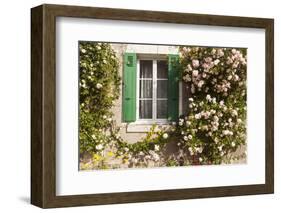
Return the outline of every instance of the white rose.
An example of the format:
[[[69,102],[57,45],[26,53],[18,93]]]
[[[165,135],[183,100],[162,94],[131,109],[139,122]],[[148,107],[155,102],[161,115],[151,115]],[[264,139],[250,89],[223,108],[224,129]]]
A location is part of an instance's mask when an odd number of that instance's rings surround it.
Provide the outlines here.
[[[232,142],[231,145],[233,147],[237,146],[236,145],[235,142]]]
[[[160,150],[160,146],[159,145],[155,145],[154,148],[155,151],[159,151]]]
[[[100,89],[104,86],[102,84],[98,83],[97,82],[96,87],[98,89]]]
[[[93,134],[91,137],[94,139],[96,139],[96,136]]]
[[[211,96],[208,94],[206,97],[207,102],[208,101],[211,101]]]
[[[153,157],[155,161],[159,161],[160,159],[159,155],[155,153],[154,155],[153,153]]]
[[[187,66],[188,71],[191,71],[192,69],[191,65],[189,63]]]
[[[238,116],[238,112],[236,110],[232,110],[232,115],[234,116]]]
[[[195,119],[200,119],[201,118],[201,114],[199,113],[197,114],[195,114]]]
[[[134,164],[138,163],[138,159],[134,158],[133,157],[132,161]]]
[[[205,82],[202,80],[200,80],[198,84],[198,87],[201,88],[204,84]]]
[[[220,57],[224,56],[224,53],[222,49],[220,49],[218,50],[218,54]]]
[[[214,116],[214,118],[213,118],[215,122],[219,121],[219,120],[218,116]]]
[[[192,65],[195,69],[196,68],[199,66],[199,60],[192,60]]]
[[[82,53],[86,53],[86,50],[84,49],[81,50]]]
[[[103,149],[103,145],[102,144],[98,144],[97,146],[96,144],[96,149],[99,150]]]
[[[165,139],[169,138],[168,137],[168,134],[166,133],[164,133],[162,137]]]
[[[218,65],[220,61],[219,59],[216,59],[214,62],[215,65]]]
[[[188,140],[188,137],[186,136],[185,135],[183,139],[186,141]]]
[[[188,139],[192,140],[190,139],[192,139],[192,135],[188,135]]]
[[[189,98],[189,101],[192,102],[195,100],[193,98]]]
[[[199,72],[197,71],[199,70],[193,70],[192,75],[195,77],[197,77]]]
[[[203,160],[200,156],[199,161],[200,162],[204,161]]]

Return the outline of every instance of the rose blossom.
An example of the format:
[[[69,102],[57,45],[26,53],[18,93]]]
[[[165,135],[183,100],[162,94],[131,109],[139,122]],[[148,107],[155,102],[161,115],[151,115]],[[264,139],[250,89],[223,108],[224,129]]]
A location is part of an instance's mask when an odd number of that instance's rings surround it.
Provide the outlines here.
[[[99,145],[95,145],[97,146],[95,147],[97,150],[101,150],[103,147],[103,145],[101,144],[97,144]]]
[[[96,87],[98,89],[100,89],[104,86],[102,84],[98,83],[97,82]]]
[[[168,138],[168,134],[166,133],[164,133],[163,136],[164,139],[167,139]]]
[[[199,67],[199,60],[192,60],[192,66],[195,68]]]
[[[192,75],[192,76],[197,77],[199,72],[197,71],[199,70],[193,70]]]
[[[215,65],[218,65],[220,61],[219,59],[216,59],[214,62]]]

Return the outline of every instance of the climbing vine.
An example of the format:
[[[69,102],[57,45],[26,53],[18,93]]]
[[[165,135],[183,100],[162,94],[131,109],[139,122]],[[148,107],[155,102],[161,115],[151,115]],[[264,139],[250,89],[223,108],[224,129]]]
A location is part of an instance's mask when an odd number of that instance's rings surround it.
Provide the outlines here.
[[[103,151],[105,147],[111,140],[111,135],[106,133],[113,127],[113,122],[111,109],[114,105],[115,100],[119,99],[120,91],[120,77],[118,72],[119,64],[115,53],[108,43],[79,42],[79,51],[80,55],[79,58],[80,66],[79,64],[80,90],[80,130],[79,134],[80,146],[80,152],[83,153],[87,152],[90,153],[95,153]]]
[[[80,169],[100,169],[126,167],[147,167],[152,163],[157,166],[176,166],[200,164],[212,164],[229,163],[238,156],[232,157],[232,155],[238,148],[246,142],[246,53],[246,49],[222,48],[192,47],[183,46],[179,48],[182,81],[185,82],[190,91],[191,95],[188,101],[188,113],[179,117],[177,121],[172,123],[169,127],[164,128],[154,125],[148,133],[139,142],[131,144],[123,140],[120,134],[120,128],[113,119],[112,108],[120,95],[120,87],[119,64],[116,54],[109,44],[105,43],[85,42],[80,42],[79,46],[80,60],[80,151],[81,155],[88,153],[92,157],[88,162],[80,162]],[[176,143],[177,151],[171,155],[165,155],[165,151],[169,143]]]

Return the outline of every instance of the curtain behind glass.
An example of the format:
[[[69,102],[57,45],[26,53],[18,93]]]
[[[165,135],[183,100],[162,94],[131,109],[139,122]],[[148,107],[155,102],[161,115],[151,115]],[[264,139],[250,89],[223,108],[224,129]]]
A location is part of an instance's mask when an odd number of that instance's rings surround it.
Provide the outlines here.
[[[168,66],[167,61],[162,60],[158,60],[157,63],[157,103],[156,101],[157,108],[157,114],[156,112],[157,119],[165,119],[168,117],[167,112],[168,114],[167,107],[167,102],[168,96],[167,98],[168,90]]]
[[[140,60],[140,79],[139,86],[140,84],[139,95],[139,118],[144,119],[152,119],[152,106],[153,88],[153,78],[152,80],[153,74],[152,69],[153,65],[153,61],[151,60]]]

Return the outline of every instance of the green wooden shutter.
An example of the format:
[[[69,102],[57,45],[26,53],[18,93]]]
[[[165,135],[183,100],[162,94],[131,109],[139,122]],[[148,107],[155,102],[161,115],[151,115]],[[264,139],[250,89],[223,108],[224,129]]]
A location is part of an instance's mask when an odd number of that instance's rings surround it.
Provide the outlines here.
[[[125,122],[134,122],[136,119],[136,76],[137,70],[136,62],[137,58],[136,57],[136,53],[125,53],[124,56],[124,62],[123,67],[124,65],[123,80],[123,104],[122,108],[123,120]]]
[[[178,119],[179,113],[179,57],[178,55],[170,54],[168,56],[168,119],[171,121],[175,121]]]

